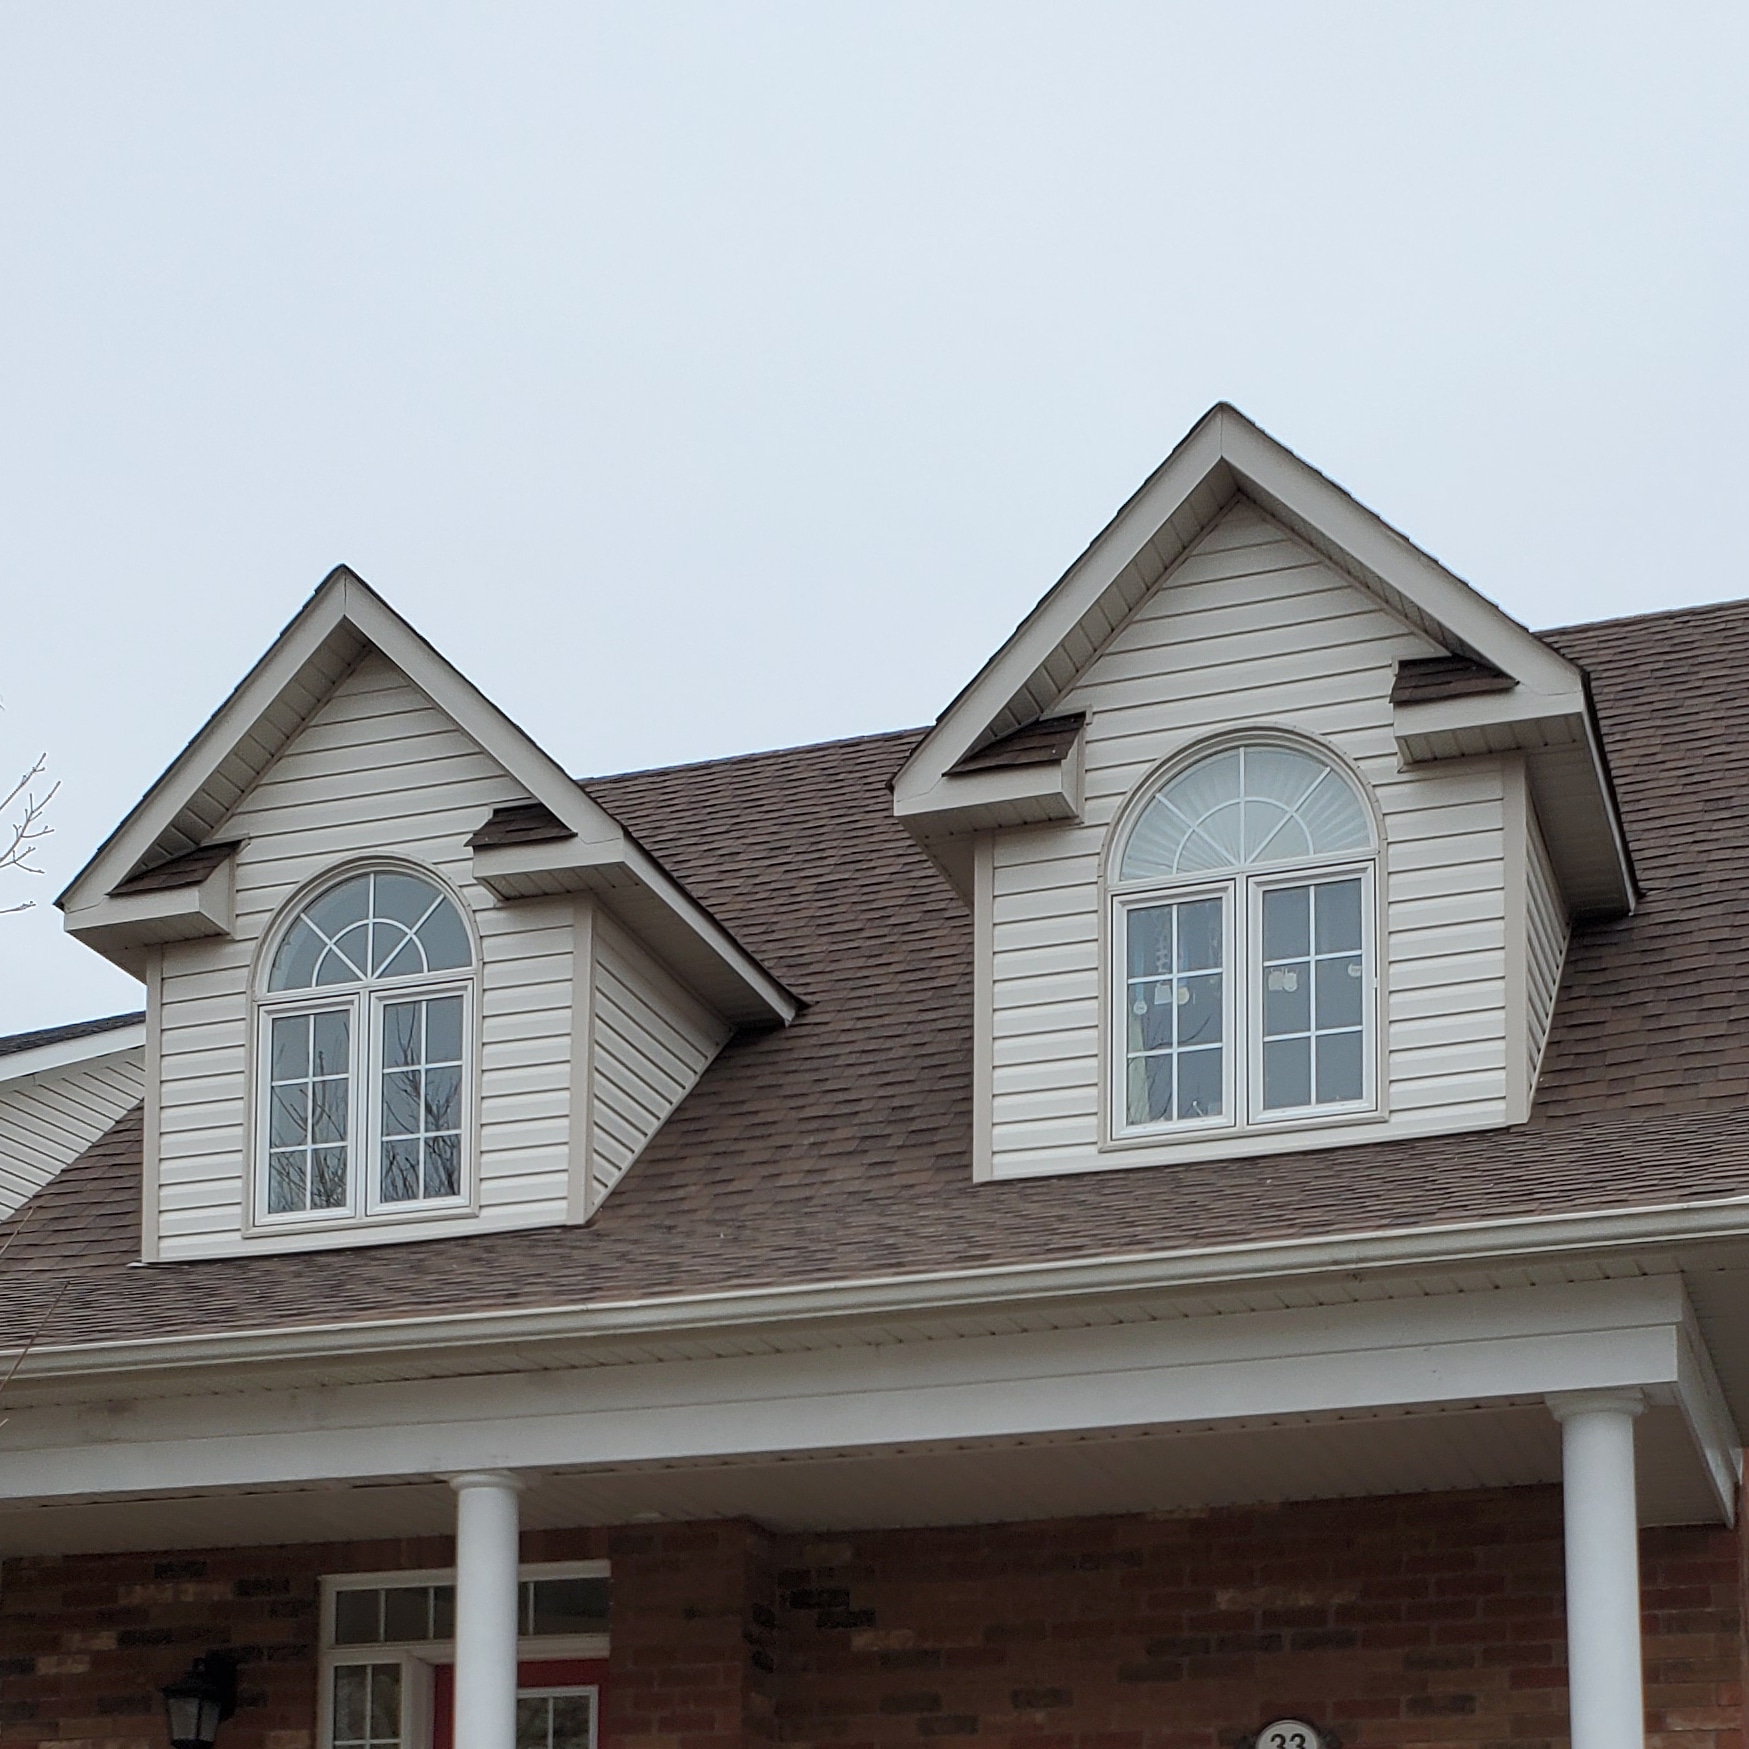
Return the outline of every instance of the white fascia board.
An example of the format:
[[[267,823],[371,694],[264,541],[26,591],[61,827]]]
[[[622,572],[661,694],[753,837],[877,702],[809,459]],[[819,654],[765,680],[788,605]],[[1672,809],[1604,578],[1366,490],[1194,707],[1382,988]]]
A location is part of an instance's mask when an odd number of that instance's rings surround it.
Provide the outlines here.
[[[577,1372],[535,1370],[474,1377],[275,1388],[132,1401],[120,1416],[114,1403],[14,1409],[9,1424],[3,1495],[36,1502],[109,1494],[363,1481],[482,1468],[530,1469],[742,1459],[954,1441],[1008,1440],[1531,1400],[1564,1391],[1638,1389],[1662,1404],[1679,1400],[1688,1305],[1679,1279],[1653,1277],[1139,1323],[618,1366]]]
[[[966,831],[1021,820],[1080,819],[1083,793],[1081,744],[1080,739],[1061,761],[947,775],[927,798],[895,794],[894,813],[903,822],[917,821],[947,831]]]
[[[0,1086],[71,1068],[91,1066],[110,1059],[133,1055],[144,1050],[146,1025],[139,1023],[15,1052],[0,1057]]]
[[[175,888],[96,897],[89,903],[67,906],[62,920],[65,931],[107,958],[130,963],[133,952],[149,944],[231,936],[235,927],[235,859],[229,856],[197,883]]]
[[[1436,1270],[1749,1239],[1748,1197],[1709,1202],[1650,1205],[1591,1213],[1539,1216],[1048,1262],[1013,1264],[749,1289],[380,1320],[358,1320],[77,1344],[37,1343],[19,1366],[20,1380],[78,1379],[265,1362],[470,1350],[514,1344],[702,1333],[875,1316],[893,1316],[1140,1293],[1188,1292],[1238,1284],[1421,1269]],[[0,1366],[20,1351],[0,1349]]]
[[[1565,658],[1229,405],[1213,408],[1094,541],[945,713],[913,754],[895,782],[895,802],[921,811],[950,770],[1029,683],[1104,593],[1157,535],[1168,533],[1172,550],[1180,555],[1238,492],[1340,560],[1357,585],[1377,595],[1381,583],[1425,615],[1447,647],[1472,651],[1510,675],[1529,693],[1553,700],[1583,689],[1579,670]],[[1189,508],[1200,490],[1208,504],[1202,512]]]
[[[628,833],[610,845],[574,837],[548,842],[481,847],[472,854],[474,877],[504,900],[561,892],[593,892],[624,920],[633,934],[727,1021],[736,1026],[789,1025],[800,1010],[800,1002],[739,945]]]
[[[205,786],[275,698],[285,691],[346,618],[345,584],[336,573],[319,588],[257,664],[147,792],[55,902],[65,912],[81,911],[108,897]]]
[[[1678,1373],[1675,1396],[1695,1448],[1706,1469],[1708,1481],[1725,1523],[1735,1524],[1744,1471],[1743,1438],[1733,1416],[1692,1307],[1686,1304],[1678,1342]]]
[[[1396,590],[1450,634],[1451,638],[1502,670],[1530,692],[1554,697],[1583,686],[1577,667],[1344,490],[1258,428],[1235,409],[1224,408],[1221,423],[1221,451],[1249,497],[1290,525],[1300,522],[1347,556],[1366,579],[1374,576]]]
[[[955,699],[905,763],[894,781],[895,806],[926,812],[929,798],[1033,674],[1040,670],[1068,633],[1093,607],[1154,535],[1179,515],[1197,488],[1213,476],[1221,465],[1221,407],[1206,414],[1032,610],[999,651]],[[1185,545],[1202,530],[1185,528]]]
[[[262,659],[57,901],[72,920],[109,900],[110,894],[213,777],[223,763],[330,639],[344,628],[379,651],[597,856],[599,867],[623,869],[627,876],[661,891],[668,912],[758,1005],[762,1018],[791,1019],[796,1006],[760,967],[632,841],[621,825],[516,724],[353,573],[342,568],[329,576]]]

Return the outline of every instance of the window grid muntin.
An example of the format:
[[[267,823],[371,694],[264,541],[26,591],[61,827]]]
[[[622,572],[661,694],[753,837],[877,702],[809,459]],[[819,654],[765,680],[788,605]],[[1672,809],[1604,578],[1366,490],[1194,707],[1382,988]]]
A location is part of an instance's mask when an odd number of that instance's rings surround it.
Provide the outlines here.
[[[270,994],[290,993],[459,972],[473,963],[473,948],[456,902],[426,875],[399,869],[370,869],[345,876],[320,890],[301,907],[276,944],[266,983]],[[307,978],[300,982],[281,981],[289,956],[308,951],[304,931],[317,942]],[[399,917],[392,909],[392,882],[409,889],[422,889]],[[365,903],[355,916],[347,909],[336,918],[324,912],[362,889]],[[418,964],[395,969],[400,961],[417,956]],[[323,974],[332,961],[339,975],[328,977]],[[431,963],[435,947],[440,964]]]
[[[519,1566],[517,1611],[519,1640],[534,1638],[558,1643],[604,1641],[612,1607],[612,1567],[604,1558],[564,1562],[524,1563]],[[339,1637],[343,1598],[418,1589],[432,1593],[432,1619],[453,1622],[454,1570],[434,1568],[331,1574],[323,1579],[322,1645],[342,1658],[357,1661],[364,1653],[386,1648],[446,1643],[450,1634],[438,1634],[427,1640],[340,1641]],[[604,1610],[590,1619],[600,1627],[559,1629],[540,1636],[531,1635],[531,1625],[540,1612],[534,1588],[566,1587],[580,1584],[597,1588]],[[378,1601],[372,1619],[379,1624],[387,1622],[387,1607]]]
[[[1325,753],[1287,740],[1257,739],[1215,747],[1184,763],[1151,788],[1129,814],[1111,864],[1114,886],[1162,885],[1210,879],[1263,867],[1304,866],[1321,860],[1350,859],[1376,851],[1376,826],[1363,792],[1350,775]],[[1313,831],[1303,821],[1307,843],[1305,851],[1266,859],[1266,854],[1292,818],[1297,819],[1320,794],[1345,802],[1353,837],[1320,850],[1314,847]],[[1174,816],[1186,828],[1173,854],[1173,866],[1130,871],[1131,855],[1157,807]],[[1277,797],[1248,789],[1250,760],[1273,756],[1304,766],[1308,778],[1290,806]],[[1228,765],[1237,773],[1237,788],[1196,813],[1173,798],[1198,780],[1206,780]],[[1217,814],[1233,813],[1237,823],[1237,845],[1229,852],[1208,829]],[[1249,810],[1255,807],[1274,810],[1281,817],[1253,844]],[[1214,854],[1212,859],[1186,865],[1182,855],[1193,837],[1201,837]]]
[[[469,1043],[472,1036],[471,985],[445,984],[374,992],[372,1002],[370,1083],[373,1109],[369,1115],[371,1176],[368,1201],[372,1211],[410,1209],[462,1200],[466,1192],[465,1155],[471,1120],[471,1085]],[[391,1051],[389,1032],[391,1010],[414,1008],[420,1009],[419,1039],[422,1052],[429,1028],[428,1006],[453,1002],[460,1005],[454,1052],[446,1051],[442,1062],[409,1067],[398,1062]],[[390,1196],[387,1183],[390,1144],[410,1139],[419,1142],[417,1195]],[[403,1130],[389,1112],[391,1078],[415,1073],[419,1076],[421,1127],[413,1131]],[[447,1086],[453,1078],[455,1111],[453,1125],[426,1126],[425,1091],[429,1085],[426,1068],[445,1071]],[[453,1146],[454,1185],[445,1190],[428,1175],[426,1139],[447,1139]]]
[[[1126,1129],[1182,1129],[1224,1127],[1232,1123],[1235,999],[1231,951],[1233,890],[1231,882],[1215,886],[1192,887],[1167,894],[1129,900],[1121,904],[1118,956],[1124,1032],[1118,1095]],[[1220,980],[1217,1001],[1220,1034],[1212,1047],[1198,1043],[1182,1048],[1179,1042],[1180,991],[1186,980],[1205,980],[1210,968],[1179,969],[1180,909],[1207,903],[1217,904],[1220,934],[1214,971]],[[1219,1110],[1181,1119],[1176,1115],[1180,1088],[1179,1057],[1185,1049],[1198,1055],[1219,1050]],[[1132,934],[1138,914],[1164,908],[1172,913],[1171,953],[1172,969],[1168,977],[1133,972]],[[1170,1059],[1174,1116],[1164,1119],[1133,1119],[1133,1080],[1136,1066]],[[1130,1043],[1138,994],[1152,1005],[1154,990],[1163,983],[1171,983],[1172,1039],[1171,1045],[1137,1051]]]
[[[266,1209],[270,1215],[303,1215],[345,1212],[347,1205],[353,1105],[353,1016],[350,1004],[269,1011],[266,1028]],[[275,1207],[281,1185],[289,1185],[294,1172],[303,1189],[294,1206]],[[333,1020],[341,1024],[337,1058],[324,1054],[335,1048]],[[338,1136],[317,1133],[319,1129],[332,1130],[338,1104]],[[337,1188],[332,1184],[335,1169],[339,1175]],[[319,1180],[325,1193],[317,1198]]]
[[[430,1641],[338,1644],[336,1638],[343,1598],[359,1594],[426,1589],[432,1593],[434,1615],[448,1615],[453,1630],[453,1601],[439,1605],[437,1598],[453,1599],[454,1569],[408,1569],[330,1574],[321,1578],[319,1725],[317,1741],[321,1749],[340,1749],[333,1737],[333,1671],[341,1666],[391,1665],[401,1670],[404,1744],[398,1749],[416,1749],[429,1725],[429,1673],[432,1666],[448,1662],[453,1649],[453,1633]],[[605,1558],[576,1561],[525,1563],[519,1567],[518,1624],[531,1618],[530,1587],[588,1583],[599,1588],[610,1613],[612,1605],[612,1567]],[[608,1632],[555,1634],[534,1638],[519,1630],[518,1662],[558,1659],[606,1660],[612,1648]],[[591,1724],[599,1739],[599,1686],[589,1685],[596,1698]],[[373,1619],[383,1622],[385,1606],[377,1602]],[[610,1616],[599,1617],[605,1631]]]
[[[1383,1114],[1382,1077],[1379,1061],[1381,982],[1378,952],[1376,858],[1330,855],[1283,867],[1231,875],[1225,882],[1137,883],[1112,893],[1109,998],[1120,1010],[1118,1018],[1105,1020],[1109,1059],[1107,1136],[1115,1142],[1191,1140],[1214,1131],[1260,1133],[1282,1128],[1309,1127]],[[1261,892],[1277,887],[1329,883],[1349,875],[1361,880],[1363,1097],[1357,1101],[1263,1112],[1261,1108]],[[1228,989],[1226,1117],[1183,1121],[1165,1120],[1139,1124],[1128,1121],[1128,971],[1127,918],[1130,910],[1205,896],[1216,889],[1231,893],[1225,958]],[[1236,941],[1243,918],[1244,938]]]
[[[479,956],[459,903],[424,871],[391,868],[360,871],[338,878],[305,900],[277,942],[271,968],[299,923],[337,892],[379,875],[438,896],[424,899],[408,927],[421,926],[447,907],[464,963],[457,968],[350,984],[265,991],[257,998],[253,1120],[252,1223],[264,1227],[307,1226],[390,1217],[438,1216],[471,1206],[477,1139],[474,1132],[475,1086],[478,1071],[474,1002]],[[394,1201],[379,1195],[381,1103],[382,1004],[438,998],[458,993],[463,997],[459,1129],[446,1132],[456,1137],[455,1192]],[[299,1012],[337,1012],[343,1009],[350,1015],[351,1065],[347,1097],[346,1194],[338,1206],[277,1211],[272,1208],[271,1147],[273,1026],[278,1017]],[[374,884],[365,917],[371,921],[377,908]]]
[[[400,1660],[378,1661],[349,1660],[332,1664],[327,1697],[328,1721],[327,1740],[331,1749],[402,1749],[407,1695],[404,1666]]]
[[[597,1735],[598,1695],[596,1687],[558,1686],[518,1688],[516,1749],[593,1749]],[[580,1735],[569,1732],[561,1736],[555,1728],[561,1713],[582,1710],[584,1727]],[[555,1703],[581,1700],[584,1704],[581,1709],[562,1708]]]
[[[1247,979],[1255,1011],[1247,1024],[1249,1121],[1259,1126],[1371,1112],[1377,1105],[1378,977],[1373,863],[1350,860],[1344,864],[1302,867],[1247,877],[1250,893],[1249,960],[1257,975]],[[1356,1098],[1323,1102],[1316,1100],[1316,1044],[1312,1046],[1313,1100],[1308,1104],[1273,1107],[1264,1106],[1267,980],[1271,964],[1264,939],[1264,915],[1267,896],[1274,892],[1339,887],[1352,881],[1358,885],[1359,950],[1318,953],[1314,912],[1310,956],[1312,962],[1359,958],[1360,1018],[1358,1026],[1331,1027],[1324,1036],[1360,1036],[1361,1092]],[[1310,996],[1313,1013],[1318,1005],[1315,968]]]

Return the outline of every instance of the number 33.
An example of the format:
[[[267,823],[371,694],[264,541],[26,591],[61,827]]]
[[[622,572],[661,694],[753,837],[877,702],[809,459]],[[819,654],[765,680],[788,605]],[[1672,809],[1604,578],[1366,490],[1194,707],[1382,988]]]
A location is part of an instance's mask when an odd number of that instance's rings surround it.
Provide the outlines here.
[[[1283,1720],[1265,1727],[1258,1737],[1258,1749],[1322,1749],[1322,1739],[1311,1727],[1298,1720]]]

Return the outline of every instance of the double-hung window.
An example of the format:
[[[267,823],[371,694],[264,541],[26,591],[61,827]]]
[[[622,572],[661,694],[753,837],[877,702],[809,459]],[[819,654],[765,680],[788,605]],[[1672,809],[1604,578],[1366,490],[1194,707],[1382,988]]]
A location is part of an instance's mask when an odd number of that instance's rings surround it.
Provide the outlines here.
[[[262,1223],[352,1218],[458,1207],[467,1203],[475,960],[471,937],[455,902],[429,879],[405,870],[370,870],[345,877],[302,907],[277,938],[258,1003],[255,1209]]]
[[[1375,890],[1376,845],[1371,815],[1351,777],[1298,744],[1258,741],[1212,752],[1166,779],[1133,811],[1113,864],[1112,1133],[1119,1138],[1277,1125],[1368,1113],[1378,1108]]]

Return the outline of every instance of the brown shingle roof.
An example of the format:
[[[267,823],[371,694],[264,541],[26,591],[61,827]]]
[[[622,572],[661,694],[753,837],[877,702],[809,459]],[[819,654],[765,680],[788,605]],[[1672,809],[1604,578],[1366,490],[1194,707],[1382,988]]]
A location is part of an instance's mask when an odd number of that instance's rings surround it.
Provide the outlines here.
[[[47,1337],[63,1341],[659,1294],[1611,1207],[1749,1193],[1749,987],[1737,974],[1739,897],[1749,866],[1749,603],[1562,630],[1549,640],[1590,669],[1646,894],[1635,917],[1578,934],[1570,953],[1534,1114],[1519,1129],[1292,1155],[976,1186],[970,1176],[970,922],[959,901],[891,817],[885,782],[916,742],[906,733],[593,781],[587,787],[810,1006],[792,1028],[731,1044],[586,1228],[552,1229],[348,1251],[137,1268],[139,1121],[128,1119],[34,1199],[32,1222],[7,1260],[0,1342],[29,1330],[62,1277],[72,1280]]]
[[[0,1037],[0,1058],[30,1050],[99,1035],[107,1032],[138,1025],[144,1020],[144,1012],[135,1011],[107,1017]]]

